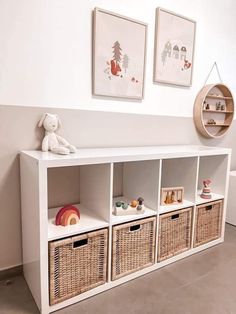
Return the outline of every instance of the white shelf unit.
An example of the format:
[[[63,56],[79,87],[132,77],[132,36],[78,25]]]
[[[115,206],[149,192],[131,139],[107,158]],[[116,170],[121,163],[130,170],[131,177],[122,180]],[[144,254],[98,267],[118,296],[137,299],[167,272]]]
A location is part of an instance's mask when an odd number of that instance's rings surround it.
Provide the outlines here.
[[[159,146],[155,147],[112,148],[90,149],[79,149],[77,153],[67,156],[63,156],[37,151],[21,151],[21,185],[23,253],[24,275],[34,298],[42,314],[50,313],[109,289],[195,253],[222,242],[224,238],[224,227],[227,198],[229,170],[231,153],[231,149],[197,146]],[[151,216],[157,216],[157,237],[158,235],[158,223],[160,214],[191,206],[194,212],[197,205],[211,201],[201,199],[199,195],[203,179],[212,179],[213,200],[224,198],[224,211],[222,225],[222,234],[220,238],[196,248],[192,246],[190,250],[158,263],[156,258],[156,264],[111,282],[111,264],[112,226],[125,222]],[[49,298],[48,241],[59,239],[98,229],[108,227],[109,232],[108,257],[108,278],[107,283],[67,300],[52,306],[49,305]],[[132,201],[140,196],[144,197],[146,209],[145,214],[122,216],[113,215],[113,203],[118,200]],[[77,204],[81,213],[80,224],[66,227],[55,226],[54,220],[58,209],[70,203]],[[183,186],[185,190],[184,204],[160,206],[161,187]],[[194,225],[195,214],[192,221]]]

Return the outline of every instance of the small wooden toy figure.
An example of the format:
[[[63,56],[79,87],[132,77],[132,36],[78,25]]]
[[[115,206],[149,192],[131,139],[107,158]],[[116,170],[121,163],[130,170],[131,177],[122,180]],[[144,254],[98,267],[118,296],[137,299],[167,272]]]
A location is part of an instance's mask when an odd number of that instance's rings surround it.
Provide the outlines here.
[[[211,109],[210,108],[209,104],[204,100],[204,108],[207,110]]]
[[[176,201],[175,197],[175,193],[173,190],[171,193],[171,203],[177,202]]]
[[[207,124],[213,125],[216,124],[215,120],[213,119],[209,119],[207,122]]]
[[[136,208],[138,204],[138,201],[136,200],[132,200],[130,204],[131,207]]]
[[[203,181],[204,188],[203,186],[202,193],[200,195],[201,198],[206,199],[211,199],[212,197],[211,193],[211,189],[209,187],[210,183],[211,185],[211,180],[209,179],[207,179]]]
[[[124,202],[123,201],[122,208],[123,210],[127,210],[129,206],[129,204]]]
[[[171,204],[172,203],[171,196],[169,192],[167,192],[166,197],[164,202],[166,203],[164,204]]]
[[[144,199],[141,197],[138,198],[138,203],[137,210],[142,210],[144,206]]]
[[[217,104],[216,102],[216,110],[221,110],[221,104],[220,100]]]
[[[118,200],[115,204],[115,206],[119,208],[120,207],[122,207],[123,202],[119,201]]]
[[[223,103],[221,106],[221,111],[225,111],[225,105]]]

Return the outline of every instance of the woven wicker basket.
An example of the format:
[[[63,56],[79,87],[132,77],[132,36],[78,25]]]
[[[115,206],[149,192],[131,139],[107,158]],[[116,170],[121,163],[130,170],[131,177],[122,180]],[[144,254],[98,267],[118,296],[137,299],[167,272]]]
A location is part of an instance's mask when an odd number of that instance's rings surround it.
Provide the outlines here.
[[[191,245],[191,235],[192,213],[192,207],[172,212],[166,214],[160,215],[159,224],[159,233],[158,254],[158,260],[159,262],[166,259],[190,249]]]
[[[197,205],[196,216],[195,228],[194,239],[194,247],[196,247],[205,243],[209,242],[218,238],[221,236],[222,218],[223,204],[223,200],[218,200],[220,201],[217,201],[198,206]]]
[[[50,305],[58,303],[98,286],[106,282],[107,266],[107,241],[108,233],[107,229],[96,231],[62,240],[51,242],[49,244],[50,282]]]
[[[156,217],[150,217],[150,218],[139,220],[124,224],[115,226],[113,228],[113,241],[112,264],[112,280],[114,280],[141,269],[149,266],[154,263],[155,241]]]

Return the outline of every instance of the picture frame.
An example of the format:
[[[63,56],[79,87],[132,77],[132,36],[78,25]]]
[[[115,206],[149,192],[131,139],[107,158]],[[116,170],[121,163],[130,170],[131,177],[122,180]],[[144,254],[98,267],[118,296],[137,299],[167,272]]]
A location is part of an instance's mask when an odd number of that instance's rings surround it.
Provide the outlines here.
[[[154,61],[153,81],[159,83],[181,86],[188,87],[192,86],[192,82],[194,59],[195,40],[196,28],[196,22],[191,19],[159,7],[156,10],[156,23],[155,38]]]
[[[181,204],[183,203],[184,195],[184,187],[170,187],[166,188],[162,188],[161,191],[161,205],[165,205],[163,206],[170,205],[174,205]]]
[[[96,96],[105,96],[140,100],[144,98],[144,87],[146,60],[147,25],[148,24],[99,8],[95,8],[93,19],[93,48],[92,54],[93,58],[92,85],[92,93]]]

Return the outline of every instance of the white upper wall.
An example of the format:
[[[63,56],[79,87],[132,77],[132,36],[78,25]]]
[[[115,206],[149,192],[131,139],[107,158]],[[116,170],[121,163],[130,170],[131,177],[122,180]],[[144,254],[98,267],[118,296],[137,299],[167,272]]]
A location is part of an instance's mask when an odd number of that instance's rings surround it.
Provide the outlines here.
[[[158,115],[183,116],[192,116],[192,110],[195,97],[203,85],[213,63],[217,61],[224,83],[230,87],[234,95],[236,95],[236,77],[234,71],[236,67],[236,2],[232,0],[158,0],[130,0],[123,3],[119,0],[20,0],[0,0],[0,104],[56,107],[151,114]],[[143,101],[113,100],[104,98],[93,98],[91,92],[91,39],[92,11],[95,6],[105,9],[148,23],[148,34],[145,91],[145,97]],[[172,87],[163,85],[153,84],[153,65],[155,9],[159,6],[193,19],[197,21],[197,25],[193,84],[191,88]],[[215,71],[208,82],[216,82],[220,81]]]

